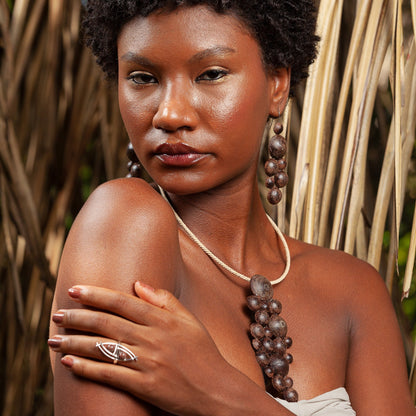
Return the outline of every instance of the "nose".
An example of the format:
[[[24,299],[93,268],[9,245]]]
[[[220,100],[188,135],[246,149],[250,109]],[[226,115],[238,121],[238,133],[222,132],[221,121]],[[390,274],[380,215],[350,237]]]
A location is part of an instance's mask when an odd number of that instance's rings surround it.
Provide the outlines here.
[[[194,130],[197,124],[198,118],[196,109],[194,105],[194,100],[191,87],[185,85],[185,82],[179,82],[175,83],[172,83],[163,89],[157,111],[153,118],[153,128],[160,129],[171,132],[182,129],[189,130]]]

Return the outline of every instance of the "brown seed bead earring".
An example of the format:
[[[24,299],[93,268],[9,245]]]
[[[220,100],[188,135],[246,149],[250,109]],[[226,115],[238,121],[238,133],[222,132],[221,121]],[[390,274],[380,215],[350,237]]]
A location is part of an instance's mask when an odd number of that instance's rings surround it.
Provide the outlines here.
[[[286,167],[286,162],[284,159],[287,149],[286,140],[281,134],[283,130],[283,127],[281,123],[276,123],[274,127],[274,131],[276,135],[271,138],[268,147],[270,157],[265,164],[265,172],[268,177],[266,180],[266,186],[269,190],[267,197],[269,203],[275,205],[279,203],[282,197],[281,188],[287,185],[288,181],[288,177],[285,171]]]
[[[129,159],[127,166],[129,173],[125,176],[129,178],[133,177],[137,177],[137,178],[141,176],[141,166],[138,158],[134,150],[133,146],[131,142],[129,142],[126,152],[127,156]]]

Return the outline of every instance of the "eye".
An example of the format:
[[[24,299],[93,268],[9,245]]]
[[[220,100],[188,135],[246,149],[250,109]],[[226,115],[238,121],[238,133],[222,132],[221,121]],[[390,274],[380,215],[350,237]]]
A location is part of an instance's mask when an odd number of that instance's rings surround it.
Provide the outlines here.
[[[227,75],[229,75],[227,71],[223,69],[209,69],[197,77],[196,81],[216,81],[221,79]]]
[[[137,72],[130,73],[126,80],[130,80],[134,83],[140,85],[152,84],[156,84],[158,82],[156,78],[152,75],[150,73],[135,71]]]

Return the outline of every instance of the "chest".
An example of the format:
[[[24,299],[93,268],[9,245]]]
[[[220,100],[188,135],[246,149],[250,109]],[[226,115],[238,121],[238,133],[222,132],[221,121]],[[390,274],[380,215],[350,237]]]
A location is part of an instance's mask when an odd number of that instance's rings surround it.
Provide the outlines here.
[[[307,278],[296,273],[296,264],[285,282],[275,287],[275,296],[283,305],[281,316],[288,324],[288,335],[294,340],[290,352],[294,358],[289,375],[294,379],[300,398],[309,398],[344,385],[348,354],[348,331],[344,313],[337,308],[336,300],[310,285]],[[253,318],[246,304],[246,297],[249,293],[249,283],[222,272],[210,259],[200,256],[197,261],[187,262],[186,273],[181,285],[180,300],[188,309],[192,311],[205,326],[225,359],[260,386],[264,387],[263,374],[256,360],[249,333],[249,327]]]

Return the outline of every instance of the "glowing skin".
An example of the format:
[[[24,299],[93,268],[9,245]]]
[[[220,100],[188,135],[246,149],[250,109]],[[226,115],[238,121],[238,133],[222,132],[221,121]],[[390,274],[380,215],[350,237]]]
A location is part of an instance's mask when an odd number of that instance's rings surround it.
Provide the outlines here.
[[[264,392],[266,384],[247,335],[249,319],[245,305],[248,283],[219,269],[178,227],[170,206],[146,182],[136,179],[121,179],[103,184],[93,193],[73,224],[61,261],[54,302],[50,344],[55,365],[55,416],[115,415],[153,416],[163,414],[158,408],[182,416],[233,416],[272,415],[287,416],[292,414]],[[233,268],[247,275],[258,273],[271,279],[281,275],[285,263],[276,235],[265,214],[256,185],[257,159],[264,125],[269,116],[276,116],[286,103],[290,70],[284,68],[271,74],[265,73],[258,44],[236,18],[217,14],[200,6],[135,19],[124,26],[118,40],[120,110],[139,159],[156,181],[166,189],[185,222],[212,251]],[[328,250],[288,238],[292,261],[289,277],[274,291],[283,304],[283,315],[294,343],[290,351],[294,358],[290,373],[301,399],[308,399],[345,385],[354,408],[359,416],[390,415],[414,416],[414,407],[410,399],[400,335],[388,293],[381,278],[370,266],[344,253]],[[111,342],[121,340],[139,359],[119,365],[105,363],[95,342]],[[79,285],[77,296],[67,290]],[[81,306],[93,306],[90,311]]]
[[[118,39],[119,67],[119,101],[122,116],[134,147],[141,161],[155,181],[168,190],[177,194],[199,192],[248,177],[253,181],[263,129],[270,114],[276,115],[279,106],[283,108],[287,92],[288,70],[283,70],[272,75],[266,73],[262,63],[261,54],[258,44],[238,20],[231,16],[218,15],[202,7],[191,10],[185,9],[169,14],[154,14],[147,18],[137,18],[125,25]]]

